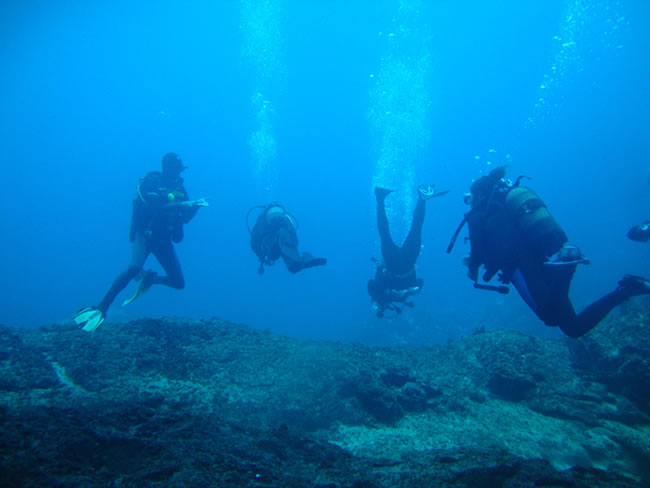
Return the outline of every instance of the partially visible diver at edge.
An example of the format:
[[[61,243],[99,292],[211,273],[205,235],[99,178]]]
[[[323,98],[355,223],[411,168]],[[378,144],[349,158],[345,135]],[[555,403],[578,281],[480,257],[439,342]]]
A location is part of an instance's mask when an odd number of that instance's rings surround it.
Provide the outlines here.
[[[629,229],[627,236],[629,239],[638,242],[648,242],[650,239],[650,219],[646,219],[642,224],[636,225]],[[650,171],[648,174],[648,180],[647,182],[650,186]]]
[[[207,198],[191,201],[183,184],[184,180],[180,175],[186,168],[176,153],[167,153],[162,160],[162,171],[153,171],[148,173],[140,180],[132,206],[132,214],[129,239],[133,246],[131,262],[125,270],[119,274],[100,303],[93,307],[83,308],[74,315],[74,321],[86,331],[92,331],[101,325],[111,304],[119,293],[134,279],[140,282],[134,294],[122,303],[127,305],[150,289],[154,285],[163,285],[179,290],[184,288],[185,283],[181,267],[172,244],[182,242],[184,235],[183,226],[191,221],[200,207],[208,206]],[[151,270],[143,270],[146,259],[152,252],[166,273],[163,277]]]
[[[465,202],[471,206],[470,211],[466,213],[446,252],[450,252],[465,222],[469,225],[470,256],[464,261],[468,268],[468,277],[474,281],[475,288],[507,293],[510,289],[505,285],[512,283],[526,303],[545,324],[559,327],[567,335],[574,338],[581,337],[592,329],[614,308],[634,296],[650,294],[650,281],[640,276],[626,275],[620,280],[616,289],[597,300],[577,315],[569,297],[570,284],[578,264],[590,264],[577,247],[567,244],[567,236],[549,212],[544,202],[530,189],[519,185],[524,176],[520,176],[514,183],[505,178],[505,167],[500,167],[473,182],[469,193],[465,197]],[[485,266],[484,281],[488,282],[499,272],[498,279],[504,285],[496,286],[478,283],[478,275],[480,266]]]
[[[627,233],[627,237],[632,240],[638,242],[648,242],[650,239],[650,218],[641,224],[631,227]]]
[[[264,274],[264,265],[272,266],[278,259],[282,258],[289,272],[294,274],[304,269],[327,264],[327,258],[314,258],[310,252],[298,252],[297,223],[296,218],[288,212],[280,203],[272,202],[268,204],[252,207],[246,215],[247,225],[251,238],[250,244],[253,251],[257,256],[259,260],[258,275]],[[262,209],[252,229],[248,225],[248,219],[252,210]]]
[[[432,198],[447,194],[449,191],[436,192],[431,185],[422,184],[418,188],[418,199],[414,212],[410,229],[401,247],[396,245],[391,236],[385,206],[385,199],[393,190],[378,187],[374,189],[377,205],[377,226],[381,242],[382,262],[372,258],[377,266],[375,278],[368,281],[367,288],[378,318],[384,317],[386,310],[391,311],[398,315],[403,311],[403,306],[413,307],[413,303],[408,301],[409,297],[416,295],[420,292],[423,285],[423,280],[416,277],[416,262],[420,253],[426,201]]]

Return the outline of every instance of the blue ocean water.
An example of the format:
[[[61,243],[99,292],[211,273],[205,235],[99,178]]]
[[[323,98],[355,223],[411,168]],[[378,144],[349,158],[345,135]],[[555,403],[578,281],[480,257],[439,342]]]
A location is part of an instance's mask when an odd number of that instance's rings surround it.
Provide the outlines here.
[[[184,291],[157,288],[127,307],[119,306],[134,284],[119,297],[109,312],[108,322],[172,315],[199,318],[215,316],[293,336],[384,344],[441,342],[480,328],[513,328],[544,336],[558,333],[542,324],[515,293],[505,296],[473,290],[460,261],[470,247],[460,238],[451,256],[444,251],[466,208],[462,198],[472,180],[500,164],[508,164],[510,177],[525,174],[574,243],[593,261],[576,272],[571,295],[578,310],[611,289],[625,272],[650,276],[649,247],[626,239],[627,228],[650,217],[650,113],[649,4],[640,0],[552,0],[545,2],[458,2],[411,0],[290,2],[286,1],[91,3],[75,1],[27,2],[0,5],[0,62],[5,76],[0,77],[0,129],[2,148],[0,323],[21,327],[67,322],[80,307],[96,304],[131,257],[128,233],[132,198],[139,178],[158,167],[165,152],[176,151],[190,168],[183,174],[191,197],[210,197],[209,203],[186,228],[185,239],[177,248],[187,283]],[[365,283],[375,273],[370,257],[380,257],[372,189],[378,183],[398,190],[388,199],[392,229],[397,240],[404,238],[415,200],[415,185],[425,181],[452,192],[428,203],[418,274],[426,281],[415,305],[393,321],[374,317]],[[290,275],[280,262],[259,277],[244,218],[249,207],[278,199],[298,218],[300,248],[330,259],[327,266]],[[147,265],[159,268],[152,256]]]

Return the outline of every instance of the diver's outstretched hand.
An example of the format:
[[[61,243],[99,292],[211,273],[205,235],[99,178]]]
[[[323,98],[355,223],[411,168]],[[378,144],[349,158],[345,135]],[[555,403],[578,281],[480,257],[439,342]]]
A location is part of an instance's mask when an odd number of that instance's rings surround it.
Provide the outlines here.
[[[205,207],[209,206],[208,202],[206,201],[211,197],[204,197],[206,198],[201,198],[197,200],[183,202],[183,206],[184,205],[192,207],[194,206]]]
[[[206,198],[201,198],[197,200],[192,200],[177,202],[168,203],[165,207],[171,209],[180,207],[184,206],[191,207],[205,207],[209,206],[207,201],[209,197],[204,197]]]
[[[420,199],[425,201],[433,198],[442,196],[450,192],[450,190],[438,191],[435,190],[435,185],[422,184],[417,187],[418,194]]]

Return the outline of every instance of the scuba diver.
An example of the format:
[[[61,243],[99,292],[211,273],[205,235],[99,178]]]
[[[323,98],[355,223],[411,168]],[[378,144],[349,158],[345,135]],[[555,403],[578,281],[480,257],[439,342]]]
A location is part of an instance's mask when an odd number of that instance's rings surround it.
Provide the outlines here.
[[[500,167],[473,182],[470,193],[465,195],[465,203],[471,206],[455,233],[447,250],[451,252],[456,239],[465,223],[469,225],[470,256],[464,260],[475,288],[495,291],[506,294],[509,290],[507,284],[512,283],[526,303],[545,324],[559,327],[567,335],[574,338],[581,337],[593,328],[614,308],[633,296],[650,294],[650,282],[642,277],[627,274],[620,280],[616,289],[596,301],[577,314],[569,298],[570,284],[578,264],[590,264],[578,248],[568,244],[566,234],[549,212],[544,202],[530,189],[519,185],[524,176],[520,176],[514,183],[505,178],[505,167]],[[498,273],[498,279],[503,285],[496,286],[478,283],[480,266],[486,267],[482,279],[487,283]]]
[[[628,231],[627,236],[630,239],[637,242],[648,242],[650,239],[650,220],[645,220],[642,224],[634,226]]]
[[[420,292],[423,285],[423,280],[416,277],[415,265],[420,253],[422,228],[424,221],[426,200],[446,194],[450,191],[435,192],[434,186],[423,184],[418,187],[418,199],[414,212],[411,227],[402,246],[396,246],[390,234],[389,225],[386,213],[385,199],[393,190],[376,187],[374,191],[377,204],[377,224],[381,243],[382,261],[372,258],[377,266],[375,278],[368,281],[367,286],[370,297],[378,318],[384,317],[386,310],[391,311],[398,315],[402,312],[403,307],[398,305],[413,307],[413,303],[406,300],[410,297],[416,295]]]
[[[173,244],[181,242],[184,236],[183,228],[195,215],[200,207],[208,206],[207,198],[190,201],[180,175],[186,168],[176,153],[167,153],[162,160],[162,171],[151,171],[140,180],[132,206],[132,214],[129,239],[133,245],[131,263],[116,279],[100,303],[95,306],[82,309],[75,314],[74,321],[86,331],[92,331],[101,325],[111,304],[119,293],[134,279],[140,282],[134,294],[122,303],[127,305],[150,289],[154,285],[163,285],[176,289],[183,289],[185,284],[183,274]],[[167,274],[163,277],[151,270],[142,270],[149,253],[154,255]]]
[[[283,206],[275,201],[267,205],[252,207],[247,214],[247,225],[251,238],[251,248],[257,256],[260,262],[258,270],[259,276],[264,273],[264,265],[270,266],[274,264],[276,260],[282,258],[288,270],[294,274],[304,269],[327,264],[327,258],[315,258],[308,252],[298,253],[297,222],[294,216],[287,212]],[[251,212],[256,209],[263,209],[259,215],[252,230],[248,225],[248,219]]]

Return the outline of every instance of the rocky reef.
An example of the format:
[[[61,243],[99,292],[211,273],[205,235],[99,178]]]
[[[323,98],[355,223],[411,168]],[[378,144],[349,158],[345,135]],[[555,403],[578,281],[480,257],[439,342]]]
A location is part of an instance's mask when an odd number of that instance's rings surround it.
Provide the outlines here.
[[[0,328],[0,485],[16,487],[82,486],[87,487],[207,487],[211,486],[357,488],[394,487],[650,487],[650,301],[635,299],[582,340],[541,339],[506,330],[482,331],[445,345],[429,347],[374,348],[354,344],[300,341],[220,320],[146,319],[124,324],[105,324],[92,334],[64,325],[32,330]]]

